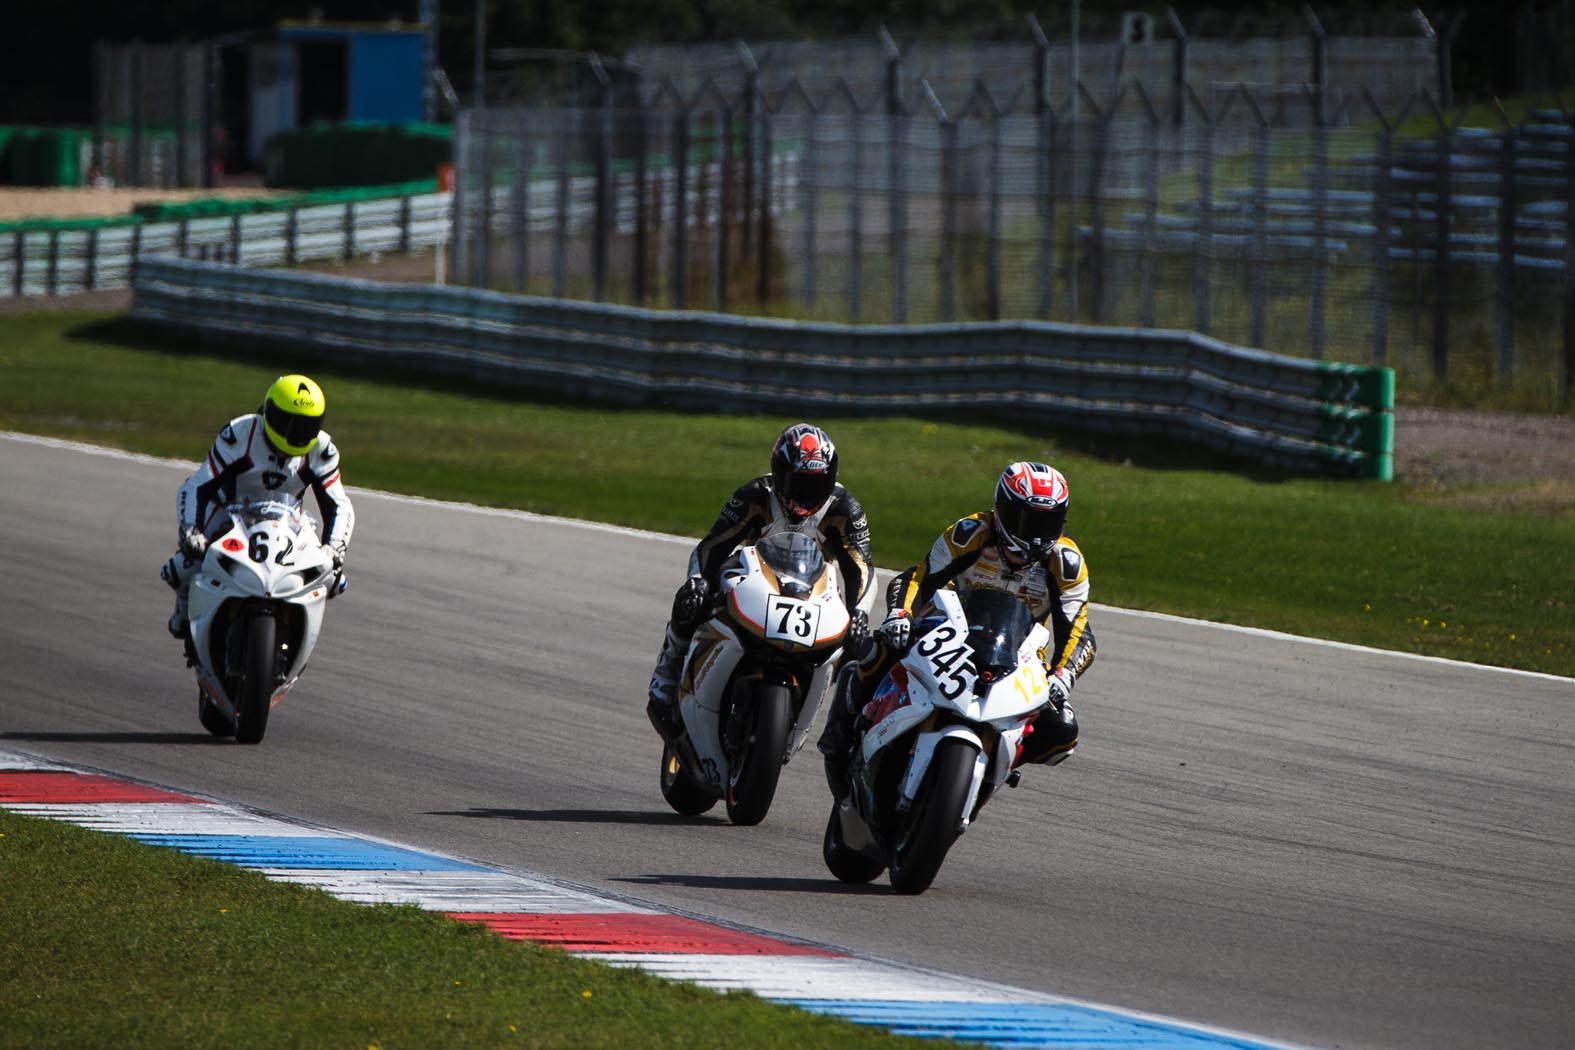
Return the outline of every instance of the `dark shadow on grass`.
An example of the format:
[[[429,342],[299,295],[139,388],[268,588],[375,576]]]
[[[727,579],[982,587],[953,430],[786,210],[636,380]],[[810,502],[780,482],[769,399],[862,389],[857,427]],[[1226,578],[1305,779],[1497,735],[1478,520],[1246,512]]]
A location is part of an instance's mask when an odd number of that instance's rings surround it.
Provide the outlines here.
[[[863,884],[843,883],[828,874],[824,879],[780,877],[717,876],[688,874],[654,874],[634,877],[613,878],[608,881],[648,886],[674,886],[747,892],[801,892],[891,895],[893,891],[886,885],[877,883]]]
[[[610,824],[634,824],[655,826],[709,824],[727,827],[728,821],[715,817],[687,817],[676,813],[653,810],[602,810],[584,809],[534,810],[475,807],[467,810],[455,811],[429,811],[426,815],[547,822]]]
[[[10,740],[42,742],[101,743],[199,744],[224,744],[229,742],[206,733],[138,732],[89,732],[9,731],[0,733],[0,740]]]
[[[222,337],[197,335],[175,327],[122,316],[77,326],[64,333],[67,339],[92,341],[173,357],[202,357],[230,363],[242,358],[248,365],[276,367],[282,371],[309,371],[321,379],[350,379],[390,386],[418,385],[422,390],[482,401],[592,410],[604,414],[669,411],[695,416],[696,409],[620,387],[619,394],[631,400],[596,400],[583,395],[529,387],[530,378],[476,377],[465,373],[463,364],[437,358],[424,365],[405,358],[393,363],[378,354],[342,348],[328,351],[240,332]],[[1028,425],[979,409],[950,412],[878,414],[890,420],[919,419],[997,428],[1021,436],[1028,447],[1050,443],[1058,449],[1106,462],[1158,470],[1223,472],[1265,482],[1290,480],[1308,475],[1264,467],[1193,442],[1155,435],[1127,437],[1090,431],[1070,425],[1057,426],[1049,416],[1043,425]],[[817,411],[812,414],[818,423],[833,425],[839,420],[878,418],[872,413]],[[726,412],[719,408],[715,415],[766,415],[759,412]]]

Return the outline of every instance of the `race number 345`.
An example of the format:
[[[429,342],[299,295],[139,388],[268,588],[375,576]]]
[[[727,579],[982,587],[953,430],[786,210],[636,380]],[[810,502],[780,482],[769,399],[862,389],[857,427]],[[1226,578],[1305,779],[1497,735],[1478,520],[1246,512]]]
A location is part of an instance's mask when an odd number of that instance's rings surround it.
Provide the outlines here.
[[[814,643],[818,629],[819,608],[792,597],[777,595],[769,598],[767,606],[767,620],[765,634],[767,638],[793,644],[808,646]]]

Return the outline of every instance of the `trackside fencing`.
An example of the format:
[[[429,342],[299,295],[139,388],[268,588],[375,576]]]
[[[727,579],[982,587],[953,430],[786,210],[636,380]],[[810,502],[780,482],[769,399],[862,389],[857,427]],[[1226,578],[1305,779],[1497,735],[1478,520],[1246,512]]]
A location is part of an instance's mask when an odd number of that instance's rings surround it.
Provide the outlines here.
[[[188,215],[163,221],[140,219],[32,221],[9,224],[0,231],[0,298],[70,293],[128,287],[136,262],[144,255],[170,254],[262,266],[349,258],[375,252],[400,252],[446,244],[450,237],[452,198],[450,191],[373,196],[363,191],[341,191],[342,200],[265,207],[216,215]]]
[[[208,335],[280,339],[358,358],[392,361],[526,387],[534,392],[621,403],[658,403],[682,409],[890,414],[988,413],[992,418],[1200,443],[1276,468],[1388,480],[1392,478],[1393,370],[1283,357],[1181,332],[1093,327],[1030,321],[905,326],[811,323],[611,306],[452,287],[401,285],[167,258],[142,260],[133,285],[132,316]]]

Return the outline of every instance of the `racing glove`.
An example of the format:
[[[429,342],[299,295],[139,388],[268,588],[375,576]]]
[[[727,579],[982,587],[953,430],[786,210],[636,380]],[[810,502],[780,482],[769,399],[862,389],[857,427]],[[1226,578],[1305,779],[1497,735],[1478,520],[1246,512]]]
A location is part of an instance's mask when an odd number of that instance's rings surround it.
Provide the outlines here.
[[[331,600],[347,589],[348,583],[343,567],[347,556],[347,545],[342,541],[329,545],[329,551],[332,561],[333,578],[328,590],[327,599]]]
[[[898,651],[906,650],[911,634],[911,618],[905,610],[897,609],[890,612],[877,631],[877,636],[887,648]]]
[[[867,615],[861,608],[852,613],[846,636],[846,652],[855,660],[861,660],[871,645],[872,638]]]
[[[183,525],[180,530],[179,537],[179,549],[182,555],[189,561],[194,561],[202,558],[207,546],[207,536],[194,525]]]
[[[705,608],[710,590],[709,584],[703,576],[697,575],[688,578],[675,595],[671,618],[674,623],[686,627],[696,624]]]
[[[1047,692],[1057,709],[1064,708],[1069,701],[1072,688],[1075,683],[1075,674],[1070,669],[1064,668],[1048,670],[1048,683]]]

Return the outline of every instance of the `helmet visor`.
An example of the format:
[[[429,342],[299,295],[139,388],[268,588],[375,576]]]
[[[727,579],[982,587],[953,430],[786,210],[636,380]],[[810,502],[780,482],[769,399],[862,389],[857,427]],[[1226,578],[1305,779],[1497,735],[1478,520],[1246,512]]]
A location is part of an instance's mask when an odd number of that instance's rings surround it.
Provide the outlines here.
[[[322,424],[322,416],[307,416],[290,413],[270,400],[264,405],[264,418],[270,434],[280,440],[285,451],[300,454],[309,449],[319,434]]]
[[[778,495],[784,507],[795,514],[804,515],[812,514],[821,508],[833,494],[835,487],[835,476],[829,471],[801,472],[783,471],[778,482]]]
[[[1001,527],[1007,534],[1007,538],[1020,546],[1030,549],[1043,549],[1061,537],[1067,511],[1064,505],[1053,508],[1037,508],[1003,500],[996,510]]]

